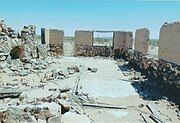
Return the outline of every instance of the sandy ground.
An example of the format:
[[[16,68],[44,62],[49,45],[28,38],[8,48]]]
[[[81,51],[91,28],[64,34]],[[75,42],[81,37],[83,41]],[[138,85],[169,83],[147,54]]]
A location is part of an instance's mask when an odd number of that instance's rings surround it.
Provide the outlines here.
[[[141,97],[134,86],[132,86],[132,81],[130,81],[131,75],[131,71],[125,70],[124,71],[118,67],[123,65],[115,60],[95,57],[97,58],[72,57],[73,51],[73,45],[71,42],[67,42],[65,48],[65,56],[56,58],[48,57],[48,59],[40,61],[35,60],[32,62],[39,62],[47,66],[45,69],[42,69],[32,72],[25,76],[11,76],[11,72],[12,71],[8,70],[4,73],[0,72],[0,85],[1,89],[7,87],[14,89],[21,90],[22,92],[21,96],[24,100],[7,98],[0,100],[0,110],[3,111],[9,107],[13,107],[22,109],[26,107],[48,107],[50,111],[53,116],[59,116],[60,108],[59,104],[55,102],[47,102],[37,101],[39,99],[56,96],[60,91],[52,91],[52,89],[58,89],[71,88],[72,93],[74,91],[77,84],[77,80],[79,76],[78,93],[86,95],[93,103],[99,104],[114,105],[118,106],[127,107],[127,109],[95,108],[93,107],[83,106],[83,108],[74,103],[71,98],[67,96],[66,100],[60,100],[71,106],[83,111],[85,115],[80,115],[76,113],[72,110],[60,116],[61,122],[66,123],[86,123],[90,122],[101,123],[141,123],[145,122],[142,117],[141,114],[144,116],[147,122],[151,123],[155,122],[148,117],[151,113],[150,110],[145,105],[151,104],[161,115],[167,122],[178,123],[180,120],[175,111],[177,108],[171,105],[166,99],[152,100],[146,100]],[[42,81],[45,77],[44,75],[51,71],[60,71],[69,76],[66,78],[59,78],[48,80]],[[67,68],[73,66],[77,66],[81,72],[75,72],[72,74],[68,74]],[[98,72],[92,72],[87,69],[90,68],[96,68]],[[0,64],[5,66],[8,64],[5,62]],[[71,92],[60,94],[63,95],[67,95]],[[129,74],[128,76],[123,73]]]

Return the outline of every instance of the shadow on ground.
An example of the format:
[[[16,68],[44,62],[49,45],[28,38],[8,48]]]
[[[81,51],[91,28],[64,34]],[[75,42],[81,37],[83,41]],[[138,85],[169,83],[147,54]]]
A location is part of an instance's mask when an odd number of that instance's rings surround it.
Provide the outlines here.
[[[180,98],[178,93],[174,93],[173,90],[171,90],[167,88],[161,88],[159,84],[157,84],[159,83],[153,80],[147,80],[147,79],[143,81],[141,80],[123,80],[126,81],[131,82],[131,84],[135,90],[139,95],[139,96],[145,100],[149,100],[154,101],[158,100],[165,99],[169,101],[170,101],[171,104],[174,103],[180,106]],[[124,72],[129,72],[131,68],[130,68],[126,65],[122,65],[118,66],[121,71]],[[140,71],[135,71],[138,72]]]

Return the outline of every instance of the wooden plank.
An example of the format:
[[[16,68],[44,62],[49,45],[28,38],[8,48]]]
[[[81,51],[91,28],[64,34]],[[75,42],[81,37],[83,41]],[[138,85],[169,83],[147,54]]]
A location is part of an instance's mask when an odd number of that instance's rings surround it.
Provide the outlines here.
[[[119,106],[112,105],[98,104],[97,104],[83,103],[82,106],[96,107],[101,108],[105,108],[118,109],[127,109],[127,107]]]

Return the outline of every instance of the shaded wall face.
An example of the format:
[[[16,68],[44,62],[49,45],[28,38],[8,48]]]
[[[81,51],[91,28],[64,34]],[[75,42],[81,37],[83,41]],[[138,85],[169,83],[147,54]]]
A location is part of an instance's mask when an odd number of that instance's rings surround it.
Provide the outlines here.
[[[45,28],[41,28],[41,42],[42,44],[46,44],[45,37]]]
[[[163,25],[160,30],[159,45],[158,57],[163,60],[175,63],[179,65],[180,65],[180,24],[178,23],[173,23],[171,24]]]
[[[135,37],[135,47],[134,47],[136,51],[138,51],[144,53],[148,53],[149,45],[149,35],[150,33],[148,29],[144,28],[136,30]]]
[[[0,34],[2,31],[2,24],[0,22]]]
[[[62,30],[50,29],[49,32],[49,44],[56,45],[62,45],[63,44],[64,36],[64,32]],[[48,33],[48,32],[49,31],[45,32]],[[47,36],[47,38],[48,38],[48,37]]]
[[[93,46],[93,32],[91,31],[76,31],[75,34],[75,44],[78,45],[82,45]]]

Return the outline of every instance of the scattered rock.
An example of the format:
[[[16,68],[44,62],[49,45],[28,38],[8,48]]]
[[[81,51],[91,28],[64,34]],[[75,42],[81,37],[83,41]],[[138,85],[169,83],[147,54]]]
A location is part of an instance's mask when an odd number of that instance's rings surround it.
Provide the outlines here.
[[[34,119],[31,117],[30,113],[26,113],[20,110],[21,109],[13,108],[8,108],[7,111],[4,112],[4,117],[5,115],[4,122],[7,123],[23,123],[21,122],[35,123]]]
[[[98,68],[91,68],[89,66],[87,70],[93,72],[93,73],[97,72]]]
[[[48,119],[48,123],[61,123],[61,118],[57,116],[53,116],[55,117],[51,117]]]

